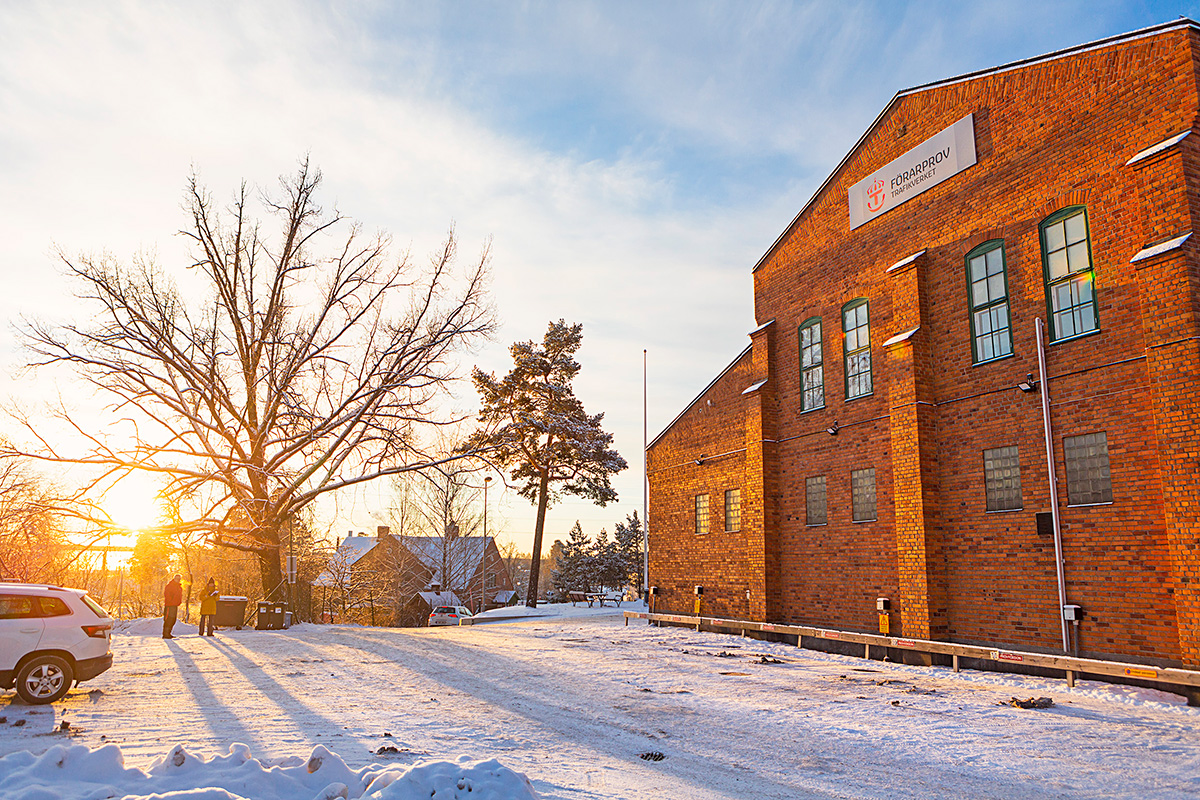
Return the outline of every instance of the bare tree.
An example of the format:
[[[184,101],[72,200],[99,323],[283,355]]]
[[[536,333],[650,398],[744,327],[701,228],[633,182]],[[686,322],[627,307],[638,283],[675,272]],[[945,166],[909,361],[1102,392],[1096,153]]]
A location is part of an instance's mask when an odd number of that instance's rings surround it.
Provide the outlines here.
[[[143,259],[124,267],[107,257],[61,255],[69,275],[81,283],[82,321],[58,326],[35,322],[24,325],[34,366],[66,364],[111,403],[107,410],[127,423],[121,436],[109,435],[63,407],[58,412],[87,444],[75,451],[52,442],[26,417],[32,444],[15,450],[47,461],[95,467],[92,487],[141,468],[162,478],[164,500],[188,511],[173,528],[214,531],[214,543],[257,554],[264,593],[271,594],[281,585],[281,533],[289,519],[323,495],[378,478],[428,466],[415,431],[436,421],[435,399],[457,372],[455,354],[493,330],[493,315],[484,293],[488,252],[459,272],[453,230],[425,269],[417,269],[407,256],[389,262],[386,236],[368,237],[336,211],[325,213],[314,199],[322,176],[305,161],[271,194],[260,195],[267,215],[279,222],[279,234],[271,238],[251,212],[251,196],[244,183],[229,208],[221,210],[193,174],[186,193],[191,261],[174,273]],[[187,276],[188,292],[176,285]]]
[[[0,579],[34,582],[59,582],[72,559],[64,536],[54,519],[53,504],[43,481],[14,458],[0,459]]]

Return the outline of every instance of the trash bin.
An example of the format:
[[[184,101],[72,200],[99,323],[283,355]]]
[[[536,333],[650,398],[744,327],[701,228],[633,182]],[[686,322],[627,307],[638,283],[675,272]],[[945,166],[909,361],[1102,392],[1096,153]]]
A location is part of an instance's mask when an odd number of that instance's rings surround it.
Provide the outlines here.
[[[218,596],[214,623],[218,627],[232,627],[240,630],[245,623],[245,616],[248,598],[239,596]]]
[[[286,604],[278,602],[266,601],[259,601],[257,609],[257,619],[256,630],[281,630],[284,626],[284,616]]]

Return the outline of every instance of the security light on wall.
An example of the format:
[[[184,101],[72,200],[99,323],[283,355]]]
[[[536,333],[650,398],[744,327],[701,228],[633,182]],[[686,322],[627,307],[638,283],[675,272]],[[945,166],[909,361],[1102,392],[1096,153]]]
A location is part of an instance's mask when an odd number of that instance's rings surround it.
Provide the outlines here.
[[[840,428],[836,419],[833,424],[827,429],[827,433],[832,436],[836,436]]]
[[[1018,388],[1023,392],[1030,393],[1038,390],[1039,382],[1033,377],[1032,373],[1028,373],[1026,381],[1019,383]]]

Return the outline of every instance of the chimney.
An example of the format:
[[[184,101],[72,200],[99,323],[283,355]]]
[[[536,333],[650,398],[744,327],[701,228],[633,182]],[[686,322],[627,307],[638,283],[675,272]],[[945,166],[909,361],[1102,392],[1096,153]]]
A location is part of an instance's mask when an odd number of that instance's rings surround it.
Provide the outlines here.
[[[382,541],[390,536],[390,526],[383,525],[379,525],[377,528],[377,540]]]

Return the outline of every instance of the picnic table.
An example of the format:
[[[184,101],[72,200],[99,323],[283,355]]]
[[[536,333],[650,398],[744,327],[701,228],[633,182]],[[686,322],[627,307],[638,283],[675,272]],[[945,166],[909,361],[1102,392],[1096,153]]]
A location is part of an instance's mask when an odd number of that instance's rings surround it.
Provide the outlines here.
[[[598,592],[569,591],[568,596],[573,606],[577,603],[586,601],[589,607],[593,607],[596,602],[599,602],[600,606],[604,607],[605,602],[609,602],[618,607],[620,606],[621,598],[619,594],[612,593]]]

